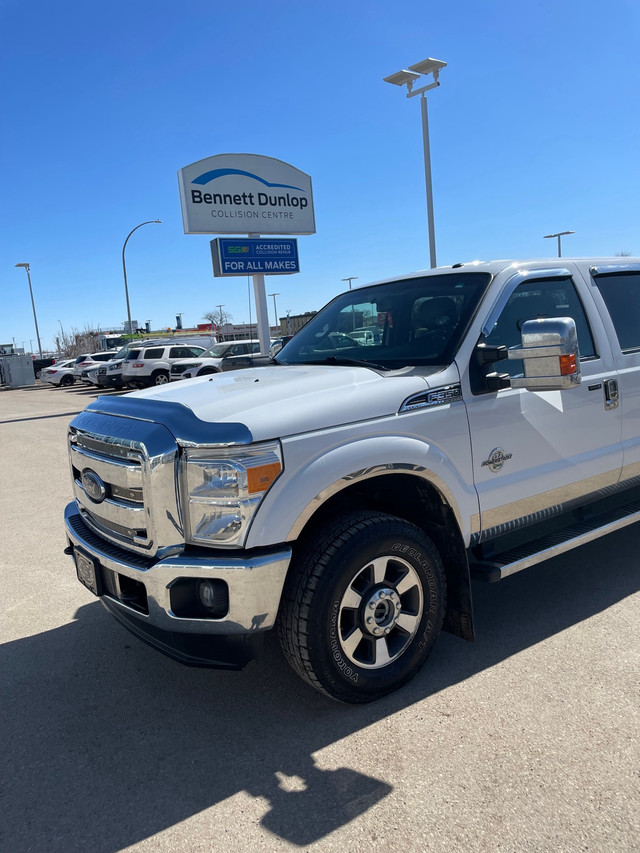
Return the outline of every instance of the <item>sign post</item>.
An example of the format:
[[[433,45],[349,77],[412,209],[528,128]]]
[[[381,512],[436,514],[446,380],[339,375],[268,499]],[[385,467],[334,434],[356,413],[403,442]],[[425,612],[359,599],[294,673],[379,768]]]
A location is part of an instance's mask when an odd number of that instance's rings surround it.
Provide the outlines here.
[[[179,170],[178,174],[184,229],[185,234],[246,234],[255,241],[262,235],[303,235],[315,233],[315,220],[310,177],[289,164],[273,158],[252,154],[221,154],[198,161]],[[270,341],[264,274],[283,271],[273,267],[269,270],[217,273],[221,275],[253,275],[261,354],[267,354]]]

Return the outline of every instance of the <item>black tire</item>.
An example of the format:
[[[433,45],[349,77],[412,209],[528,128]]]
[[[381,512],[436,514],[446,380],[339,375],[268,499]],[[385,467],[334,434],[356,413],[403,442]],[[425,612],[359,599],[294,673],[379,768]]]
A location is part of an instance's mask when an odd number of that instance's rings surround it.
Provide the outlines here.
[[[41,369],[36,371],[35,376],[36,379],[40,380],[42,375],[42,371]]]
[[[170,377],[168,371],[158,370],[153,373],[151,377],[151,384],[155,386],[162,386],[168,384],[170,381]]]
[[[64,387],[66,387],[70,386],[74,384],[74,376],[68,374],[64,376],[61,379],[60,385]]]
[[[425,662],[440,632],[445,612],[446,586],[442,561],[433,543],[419,528],[397,517],[369,512],[351,513],[336,521],[304,545],[292,564],[285,586],[278,622],[279,637],[284,654],[295,671],[312,686],[339,701],[350,703],[367,703],[393,691],[411,679]]]
[[[198,373],[197,375],[198,377],[215,374],[220,372],[220,371],[210,367],[209,368],[205,368]]]

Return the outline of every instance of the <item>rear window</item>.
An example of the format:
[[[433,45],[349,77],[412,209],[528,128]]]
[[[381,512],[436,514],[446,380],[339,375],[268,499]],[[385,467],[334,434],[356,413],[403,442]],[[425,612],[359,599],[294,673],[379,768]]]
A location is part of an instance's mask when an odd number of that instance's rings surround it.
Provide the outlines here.
[[[183,345],[181,346],[177,346],[171,347],[169,357],[173,359],[190,358],[200,354],[203,352],[203,348],[195,346],[187,346]]]
[[[596,281],[612,320],[621,351],[627,353],[640,350],[640,273],[631,273],[597,276]]]

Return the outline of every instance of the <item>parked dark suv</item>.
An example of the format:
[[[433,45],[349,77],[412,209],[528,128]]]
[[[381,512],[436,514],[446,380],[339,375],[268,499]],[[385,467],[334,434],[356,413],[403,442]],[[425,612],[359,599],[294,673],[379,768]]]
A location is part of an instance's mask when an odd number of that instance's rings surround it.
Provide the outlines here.
[[[33,366],[35,378],[40,379],[41,377],[41,370],[54,364],[55,364],[56,360],[55,358],[47,358],[37,359],[33,358]]]

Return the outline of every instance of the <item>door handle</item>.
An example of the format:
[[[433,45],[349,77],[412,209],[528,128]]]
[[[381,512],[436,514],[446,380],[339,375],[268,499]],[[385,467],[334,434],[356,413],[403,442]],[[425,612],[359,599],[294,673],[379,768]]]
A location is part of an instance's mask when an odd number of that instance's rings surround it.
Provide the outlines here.
[[[619,396],[618,381],[615,379],[609,379],[604,381],[605,409],[609,410],[617,408],[619,404]]]

